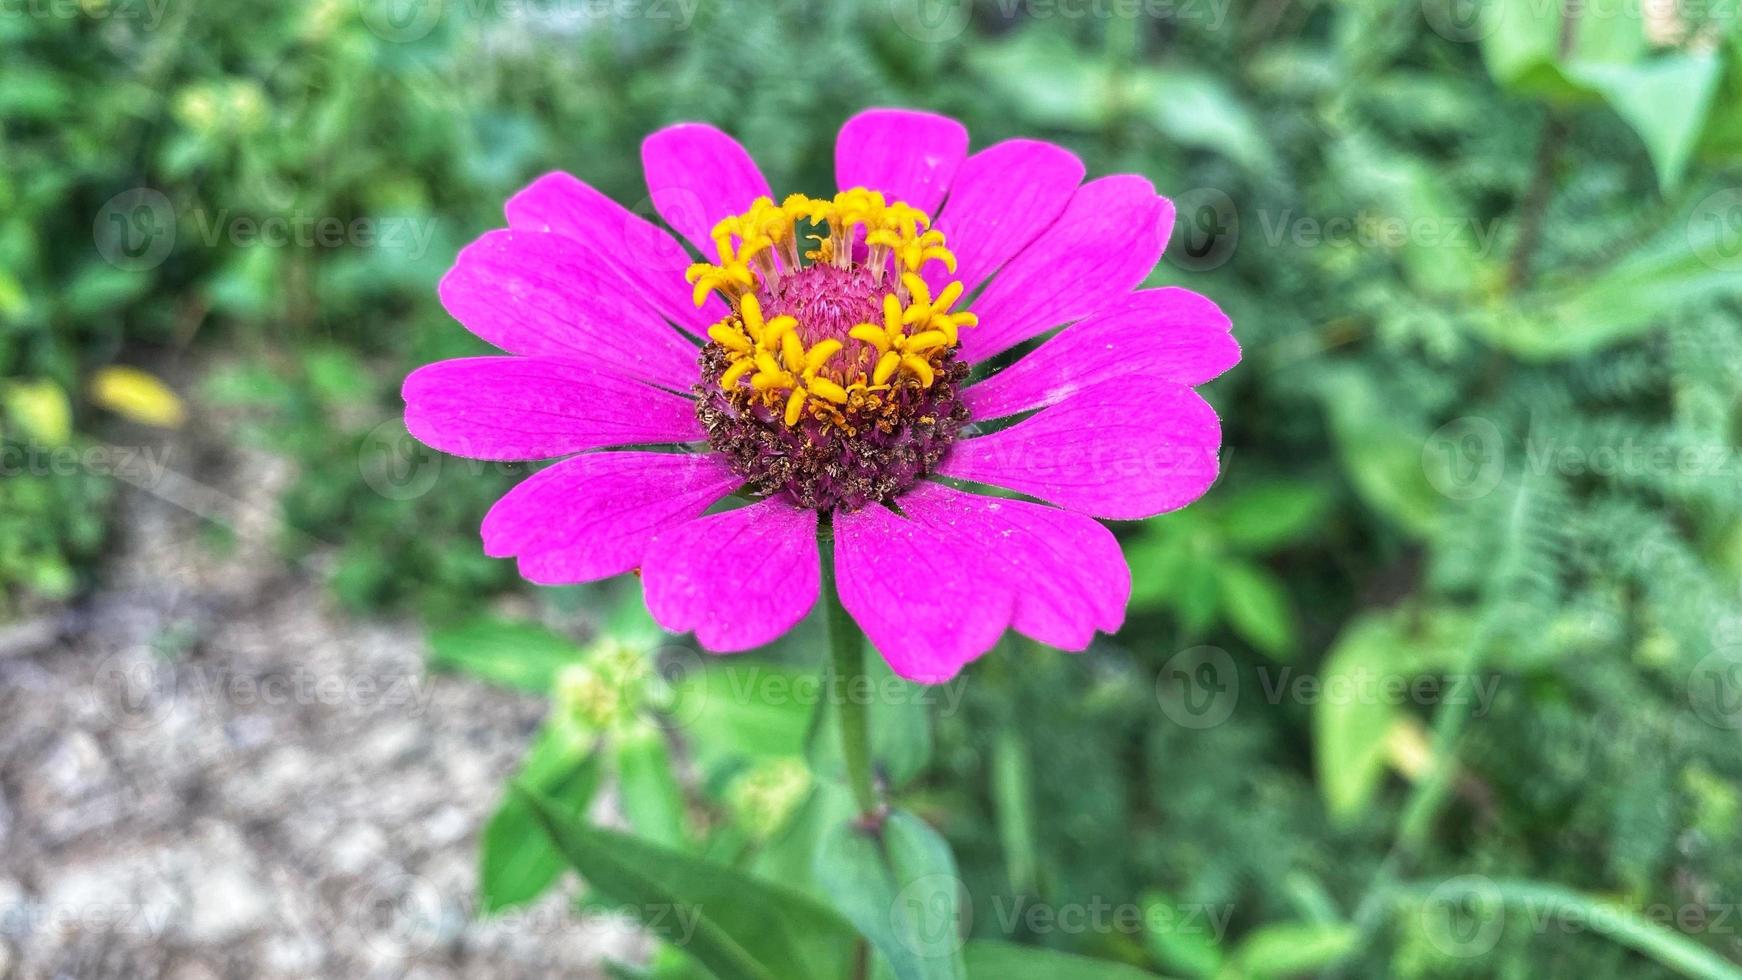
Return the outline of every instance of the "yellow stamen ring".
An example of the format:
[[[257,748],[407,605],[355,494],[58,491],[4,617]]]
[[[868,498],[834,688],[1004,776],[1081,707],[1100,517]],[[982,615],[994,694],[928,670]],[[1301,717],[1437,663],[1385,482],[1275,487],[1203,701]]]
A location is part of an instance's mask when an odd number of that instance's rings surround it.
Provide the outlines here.
[[[877,393],[894,384],[911,383],[928,390],[934,383],[942,360],[953,355],[961,327],[977,324],[974,314],[952,309],[964,293],[961,282],[952,281],[934,298],[919,271],[934,260],[954,274],[957,260],[924,212],[872,190],[854,187],[825,200],[794,193],[777,205],[768,197],[757,198],[746,213],[722,219],[711,232],[719,263],[696,263],[686,271],[698,307],[712,291],[722,294],[734,311],[707,330],[708,338],[723,350],[727,365],[718,381],[724,391],[737,390],[748,377],[750,394],[771,408],[780,407],[786,426],[796,426],[811,405],[813,418],[839,422],[844,418],[840,407],[881,403]],[[765,320],[760,295],[775,279],[800,272],[798,221],[826,227],[829,234],[807,236],[819,245],[805,256],[818,263],[852,270],[856,242],[868,249],[863,265],[882,284],[886,265],[893,264],[897,283],[882,299],[882,325],[862,323],[850,328],[847,338],[817,338],[807,347],[797,318],[786,314]],[[876,360],[833,363],[849,337],[875,350]]]

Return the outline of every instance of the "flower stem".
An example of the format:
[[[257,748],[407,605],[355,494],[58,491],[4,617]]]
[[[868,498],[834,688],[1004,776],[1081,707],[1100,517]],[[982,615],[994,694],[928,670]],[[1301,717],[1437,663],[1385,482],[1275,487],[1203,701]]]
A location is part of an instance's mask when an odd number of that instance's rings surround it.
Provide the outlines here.
[[[861,698],[867,689],[864,655],[865,636],[841,603],[835,578],[832,536],[821,540],[823,601],[827,604],[827,625],[832,654],[830,673],[831,700],[836,708],[842,753],[847,777],[863,822],[872,826],[879,822],[880,810],[872,772],[867,706]]]

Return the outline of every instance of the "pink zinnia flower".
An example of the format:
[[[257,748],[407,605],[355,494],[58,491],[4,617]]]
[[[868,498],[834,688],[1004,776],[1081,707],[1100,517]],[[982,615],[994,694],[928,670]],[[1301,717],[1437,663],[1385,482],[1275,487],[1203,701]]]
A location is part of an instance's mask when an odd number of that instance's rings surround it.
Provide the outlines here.
[[[1131,575],[1114,536],[1094,519],[1140,519],[1181,507],[1203,494],[1218,474],[1219,418],[1193,390],[1239,360],[1228,319],[1208,299],[1179,288],[1136,290],[1164,252],[1175,210],[1143,177],[1120,174],[1083,183],[1084,167],[1069,151],[1041,141],[1011,140],[970,155],[964,126],[928,112],[869,110],[846,122],[837,139],[838,195],[776,199],[745,149],[711,125],[679,124],[649,136],[642,155],[654,209],[705,258],[700,264],[674,237],[566,173],[548,174],[507,202],[508,229],[490,232],[464,250],[439,289],[446,308],[473,333],[512,355],[451,360],[418,369],[404,384],[408,430],[435,449],[484,460],[565,459],[527,479],[493,506],[481,528],[488,555],[517,558],[522,576],[541,585],[587,582],[639,569],[653,618],[714,651],[739,651],[771,642],[803,619],[820,595],[819,529],[829,529],[840,600],[897,674],[921,682],[945,681],[1012,628],[1047,645],[1075,651],[1122,625]],[[969,372],[1066,323],[1030,353],[980,381]],[[1040,502],[977,494],[938,479],[1007,489]],[[734,492],[756,502],[709,514]]]

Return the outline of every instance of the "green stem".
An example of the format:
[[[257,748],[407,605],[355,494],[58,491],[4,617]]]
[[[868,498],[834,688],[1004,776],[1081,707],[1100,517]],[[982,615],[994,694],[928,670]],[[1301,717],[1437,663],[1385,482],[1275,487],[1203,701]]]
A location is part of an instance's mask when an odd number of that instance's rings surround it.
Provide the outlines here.
[[[838,719],[842,754],[849,783],[863,822],[875,825],[880,809],[872,772],[867,706],[861,698],[867,687],[864,656],[865,636],[841,603],[835,577],[832,537],[821,539],[823,600],[827,605],[827,624],[832,655],[830,678],[832,697]]]

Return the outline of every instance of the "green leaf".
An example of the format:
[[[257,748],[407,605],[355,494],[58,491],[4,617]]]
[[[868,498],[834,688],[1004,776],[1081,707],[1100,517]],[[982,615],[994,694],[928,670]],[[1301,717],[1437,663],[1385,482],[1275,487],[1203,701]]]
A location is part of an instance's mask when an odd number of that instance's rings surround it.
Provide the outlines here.
[[[1430,610],[1414,616],[1408,608],[1367,614],[1354,619],[1333,645],[1320,672],[1322,695],[1314,707],[1314,742],[1320,789],[1333,820],[1347,824],[1361,815],[1379,784],[1386,764],[1386,738],[1399,709],[1383,691],[1381,681],[1396,676],[1408,681],[1422,672],[1464,662],[1474,637],[1472,620],[1456,611]]]
[[[1177,525],[1151,521],[1143,535],[1126,546],[1126,556],[1132,571],[1132,606],[1141,608],[1171,604],[1180,583],[1194,574],[1204,563],[1191,547],[1191,535]],[[1178,515],[1182,520],[1189,515]]]
[[[1544,4],[1533,0],[1492,0],[1484,6],[1485,34],[1481,42],[1483,56],[1495,81],[1516,93],[1540,97],[1564,104],[1590,100],[1594,90],[1581,78],[1583,70],[1595,65],[1628,65],[1637,60],[1646,50],[1640,4],[1613,4],[1574,12],[1573,36],[1564,56],[1562,52],[1563,19],[1568,15],[1561,3]]]
[[[1547,361],[1579,356],[1646,335],[1673,322],[1674,314],[1690,305],[1735,294],[1742,286],[1742,269],[1725,260],[1728,237],[1734,234],[1726,213],[1707,204],[1668,224],[1663,232],[1622,259],[1594,273],[1582,272],[1546,282],[1542,288],[1514,305],[1492,309],[1477,318],[1474,324],[1494,344],[1526,360]]]
[[[1153,123],[1170,142],[1221,153],[1252,171],[1267,173],[1273,171],[1277,163],[1263,134],[1265,129],[1236,95],[1219,78],[1195,71],[1152,70],[1136,72],[1129,82],[1133,111]]]
[[[1300,482],[1277,481],[1255,485],[1231,495],[1221,503],[1216,520],[1224,539],[1231,547],[1251,551],[1265,551],[1295,540],[1318,528],[1330,503],[1328,493],[1319,485]]]
[[[580,661],[582,652],[573,642],[542,627],[527,623],[490,617],[481,617],[458,626],[433,633],[430,638],[432,668],[462,671],[499,685],[545,694],[553,688],[557,673],[564,667]]]
[[[1098,128],[1106,121],[1114,105],[1112,81],[1104,65],[1093,59],[1085,59],[1064,36],[1047,30],[1029,30],[999,44],[977,44],[966,49],[967,63],[989,91],[1003,95],[1029,122],[1087,130]]]
[[[73,435],[72,411],[65,392],[56,382],[45,380],[13,381],[0,388],[0,400],[3,404],[7,418],[34,438],[53,446],[64,445]]]
[[[881,839],[854,823],[840,824],[823,839],[816,856],[816,878],[835,906],[875,947],[899,980],[926,980],[964,977],[959,900],[963,886],[947,843],[923,821],[902,811],[893,811],[883,823]]]
[[[803,891],[824,902],[830,897],[815,881],[815,857],[822,841],[838,826],[854,819],[858,814],[851,794],[844,786],[831,782],[818,782],[782,831],[758,851],[751,867],[760,877]]]
[[[1333,819],[1346,824],[1361,814],[1377,788],[1385,768],[1385,739],[1394,715],[1394,707],[1377,699],[1322,697],[1314,707],[1314,729],[1319,785]],[[1396,648],[1397,630],[1388,618],[1367,615],[1354,621],[1336,641],[1320,673],[1321,685],[1328,689],[1334,684],[1350,689],[1364,673],[1370,677],[1386,670],[1386,662]]]
[[[529,803],[547,834],[591,888],[643,922],[648,928],[692,955],[721,980],[786,980],[797,977],[836,977],[846,975],[856,937],[841,917],[798,893],[757,879],[733,868],[708,862],[619,832],[589,826],[519,782],[514,789]]]
[[[1222,597],[1222,607],[1229,622],[1240,635],[1270,657],[1281,660],[1293,652],[1296,640],[1296,624],[1292,605],[1283,584],[1265,568],[1235,559],[1218,566],[1218,575]]]
[[[1041,948],[994,941],[975,941],[967,944],[964,954],[967,976],[975,980],[1160,980],[1155,975],[1128,965],[1092,959]]]
[[[1275,977],[1287,977],[1324,968],[1353,951],[1359,939],[1359,931],[1350,924],[1331,924],[1285,923],[1261,927],[1246,938],[1237,951],[1233,961],[1236,975],[1253,980]]]
[[[1425,535],[1436,523],[1441,502],[1421,465],[1421,448],[1425,438],[1400,427],[1384,409],[1370,381],[1359,375],[1345,372],[1325,386],[1330,422],[1342,465],[1357,493],[1368,505],[1414,535]]]
[[[487,915],[535,899],[559,877],[565,863],[522,796],[511,791],[507,793],[481,834],[480,895],[482,911]],[[556,805],[577,816],[583,814],[596,792],[602,774],[599,754],[555,726],[546,728],[530,750],[516,779],[536,788]]]
[[[1540,921],[1545,912],[1587,925],[1589,929],[1639,953],[1683,976],[1705,980],[1742,980],[1742,971],[1715,951],[1678,932],[1611,900],[1598,900],[1561,886],[1523,880],[1491,879],[1478,875],[1466,875],[1436,884],[1431,889],[1412,886],[1405,892],[1426,892],[1429,908],[1440,910],[1462,901],[1497,902],[1529,914],[1533,921]]]
[[[640,837],[665,846],[681,849],[688,845],[684,798],[674,773],[666,743],[660,731],[650,725],[637,725],[618,741],[615,758],[620,801],[627,821]]]
[[[1037,883],[1038,865],[1032,781],[1032,769],[1026,745],[1016,733],[1006,728],[1000,731],[994,743],[991,776],[992,799],[1010,885],[1017,894],[1033,893]]]
[[[1656,171],[1660,189],[1666,194],[1681,183],[1688,163],[1704,129],[1722,70],[1718,56],[1712,51],[1670,55],[1637,64],[1588,64],[1571,69],[1574,76],[1598,92],[1642,139]]]
[[[1175,929],[1172,924],[1177,917],[1169,914],[1182,907],[1180,903],[1158,894],[1145,896],[1145,939],[1150,952],[1163,966],[1194,977],[1212,977],[1222,964],[1223,956],[1217,936],[1203,926],[1200,917],[1195,917],[1190,925]]]

